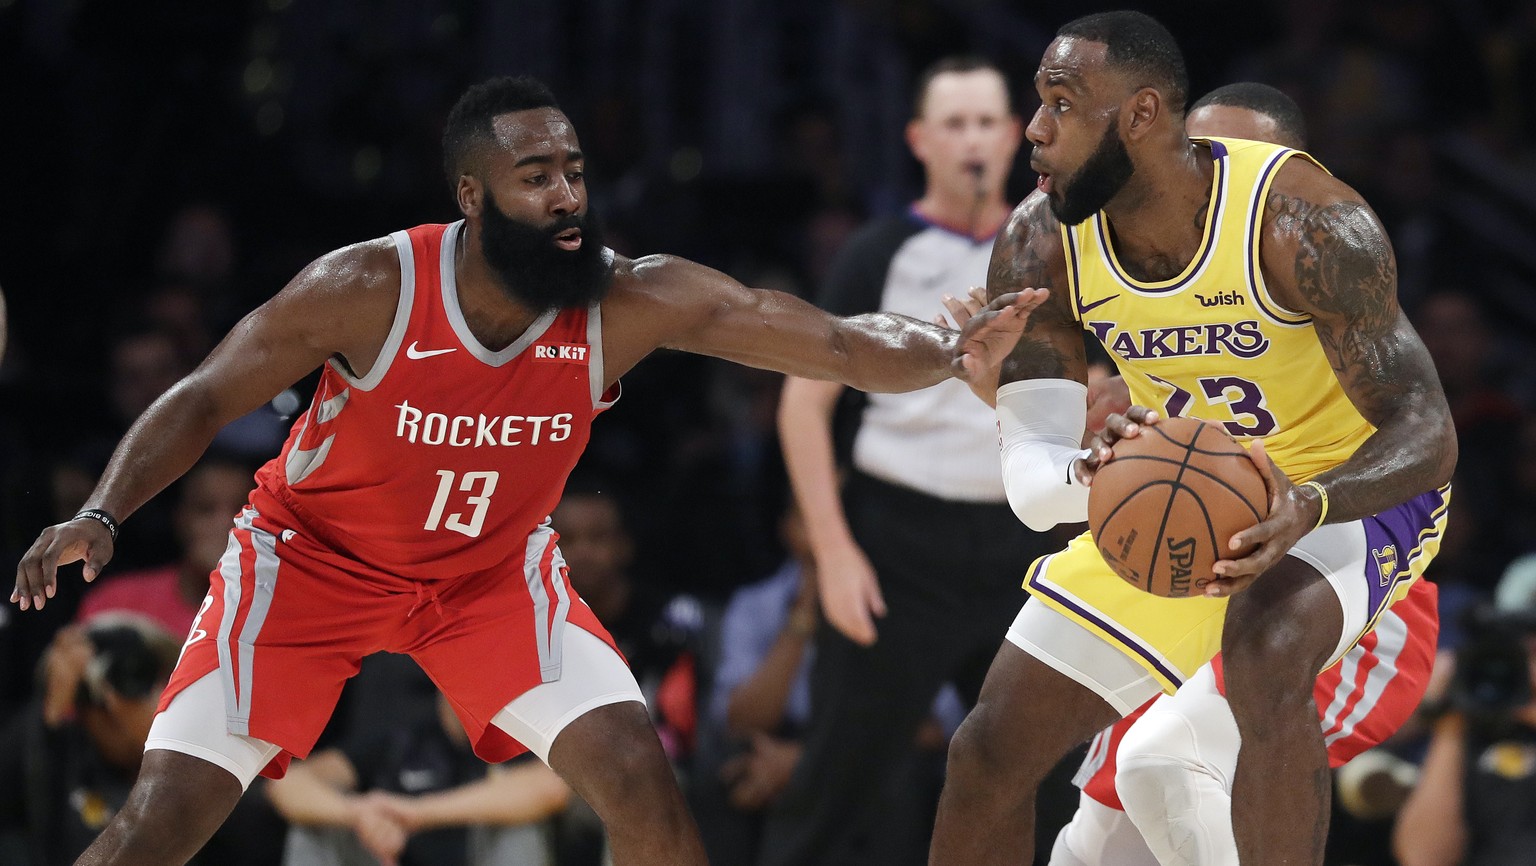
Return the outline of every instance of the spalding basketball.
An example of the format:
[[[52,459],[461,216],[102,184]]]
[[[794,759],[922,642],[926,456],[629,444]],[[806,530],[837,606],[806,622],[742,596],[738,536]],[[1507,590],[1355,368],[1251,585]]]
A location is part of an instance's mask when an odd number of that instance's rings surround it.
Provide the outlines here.
[[[1213,575],[1211,569],[1216,560],[1238,558],[1252,551],[1229,551],[1227,546],[1232,535],[1261,521],[1268,514],[1268,496],[1263,480],[1243,448],[1218,426],[1176,416],[1142,426],[1140,435],[1115,443],[1113,458],[1098,470],[1091,485],[1088,505],[1090,529],[1100,553],[1118,575],[1139,589],[1168,598],[1202,594]]]

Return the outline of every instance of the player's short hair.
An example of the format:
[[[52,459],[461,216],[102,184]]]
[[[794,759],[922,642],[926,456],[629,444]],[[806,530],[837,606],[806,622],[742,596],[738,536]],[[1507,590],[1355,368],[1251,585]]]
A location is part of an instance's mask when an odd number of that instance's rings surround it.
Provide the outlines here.
[[[1056,38],[1073,37],[1104,44],[1109,65],[1135,74],[1138,87],[1149,86],[1158,88],[1177,114],[1182,114],[1188,98],[1189,86],[1187,70],[1181,49],[1168,29],[1154,18],[1141,12],[1123,10],[1086,15],[1064,25],[1056,32]]]
[[[1307,133],[1304,117],[1298,104],[1284,92],[1272,86],[1256,82],[1238,82],[1216,88],[1195,101],[1190,108],[1191,112],[1209,105],[1226,106],[1247,109],[1268,117],[1274,121],[1278,131],[1291,145],[1305,150]]]
[[[507,113],[542,107],[560,108],[554,96],[544,83],[530,76],[506,77],[491,78],[467,89],[449,113],[443,135],[444,168],[450,188],[455,187],[461,175],[467,173],[470,160],[477,148],[494,141],[493,121],[496,117]]]
[[[989,71],[997,74],[1003,85],[1007,109],[1010,114],[1014,112],[1012,90],[1006,74],[993,62],[979,55],[953,55],[941,59],[931,64],[920,73],[914,93],[912,111],[913,119],[921,118],[926,102],[929,90],[934,80],[941,75],[954,73],[961,74],[982,71]]]

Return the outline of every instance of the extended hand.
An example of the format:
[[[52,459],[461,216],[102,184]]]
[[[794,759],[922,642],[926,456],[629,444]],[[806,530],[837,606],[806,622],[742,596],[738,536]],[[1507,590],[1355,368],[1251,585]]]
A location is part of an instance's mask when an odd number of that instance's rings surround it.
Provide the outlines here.
[[[1267,455],[1262,440],[1255,440],[1247,452],[1264,480],[1270,499],[1270,514],[1257,525],[1236,534],[1229,540],[1230,550],[1240,550],[1255,543],[1259,546],[1250,554],[1239,559],[1218,560],[1213,567],[1215,578],[1206,586],[1205,595],[1212,597],[1225,597],[1245,589],[1259,576],[1275,565],[1294,545],[1316,525],[1321,507],[1299,492],[1297,488]]]
[[[18,563],[15,587],[9,599],[25,612],[30,606],[43,609],[46,599],[53,598],[56,592],[58,566],[84,560],[83,575],[87,582],[93,581],[114,554],[114,544],[110,531],[96,520],[80,519],[65,522],[46,528]]]
[[[993,397],[987,402],[995,404],[995,393],[999,374],[1003,363],[1016,346],[1026,327],[1029,314],[1049,297],[1049,290],[1032,288],[999,296],[964,323],[955,347],[953,365],[954,375],[971,385],[984,400],[989,392]]]
[[[820,594],[822,613],[827,622],[852,641],[864,646],[871,646],[878,639],[873,617],[884,617],[887,611],[875,572],[867,557],[857,545],[850,543],[830,550],[818,551],[816,555],[817,584]]]

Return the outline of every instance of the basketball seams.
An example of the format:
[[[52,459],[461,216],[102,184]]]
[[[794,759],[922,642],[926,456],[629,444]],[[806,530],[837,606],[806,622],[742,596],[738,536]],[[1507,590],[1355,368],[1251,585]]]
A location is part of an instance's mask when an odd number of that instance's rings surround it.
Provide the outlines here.
[[[1244,449],[1222,428],[1195,419],[1170,417],[1169,431],[1152,424],[1143,438],[1124,441],[1131,453],[1116,456],[1104,466],[1091,489],[1090,508],[1096,545],[1114,572],[1137,589],[1166,597],[1193,597],[1198,581],[1209,578],[1210,563],[1223,557],[1221,534],[1243,520],[1239,515],[1261,520],[1267,496]],[[1243,509],[1232,509],[1226,498],[1243,503]],[[1124,471],[1105,469],[1125,462]],[[1209,546],[1198,546],[1202,537]]]
[[[1151,455],[1128,455],[1124,457],[1115,458],[1115,462],[1149,461],[1171,465],[1176,464],[1183,465],[1190,472],[1225,489],[1246,506],[1255,519],[1262,519],[1262,515],[1253,506],[1242,492],[1229,482],[1210,471],[1200,467],[1183,464],[1171,458]],[[1173,483],[1165,479],[1150,482],[1127,493],[1128,498],[1150,486]],[[1212,456],[1238,456],[1232,452],[1213,452],[1191,449],[1191,453]],[[1180,489],[1190,489],[1188,484],[1179,483]]]
[[[1144,590],[1150,590],[1154,583],[1155,569],[1160,560],[1166,560],[1164,549],[1166,529],[1181,490],[1185,489],[1182,479],[1187,468],[1192,450],[1198,441],[1203,429],[1203,424],[1201,429],[1197,429],[1193,438],[1187,443],[1179,443],[1165,432],[1164,437],[1169,442],[1181,445],[1185,449],[1183,458],[1180,462],[1178,472],[1171,481],[1170,488],[1152,547]]]

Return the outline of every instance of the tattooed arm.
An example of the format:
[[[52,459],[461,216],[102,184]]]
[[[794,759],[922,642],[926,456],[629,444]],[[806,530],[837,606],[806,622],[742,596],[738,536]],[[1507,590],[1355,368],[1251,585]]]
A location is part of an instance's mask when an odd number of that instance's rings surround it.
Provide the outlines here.
[[[1396,262],[1386,232],[1370,209],[1352,189],[1303,160],[1290,160],[1277,177],[1266,206],[1263,264],[1270,289],[1280,303],[1312,316],[1318,337],[1339,381],[1357,410],[1378,429],[1346,462],[1316,479],[1329,491],[1329,522],[1344,522],[1370,515],[1449,482],[1456,462],[1457,444],[1449,410],[1429,353],[1396,301]]]
[[[1083,336],[1072,312],[1066,277],[1066,261],[1058,222],[1050,211],[1044,194],[1035,192],[1016,208],[994,245],[987,278],[987,296],[990,301],[1030,288],[1048,289],[1050,296],[1031,314],[1022,338],[997,369],[968,377],[970,386],[988,405],[994,405],[998,385],[1031,378],[1064,378],[1086,383],[1087,372]]]
[[[1280,171],[1267,199],[1260,253],[1265,280],[1273,297],[1286,307],[1309,315],[1337,379],[1354,406],[1377,430],[1342,464],[1314,478],[1328,493],[1327,522],[1346,522],[1374,514],[1449,482],[1456,463],[1457,443],[1449,409],[1428,352],[1396,301],[1396,261],[1382,224],[1355,191],[1310,163],[1293,158]],[[1255,458],[1271,479],[1272,515],[1259,525],[1235,536],[1234,547],[1259,542],[1260,550],[1242,560],[1218,562],[1216,573],[1234,579],[1233,591],[1268,567],[1315,524],[1324,504],[1314,488],[1293,486],[1255,447]]]

